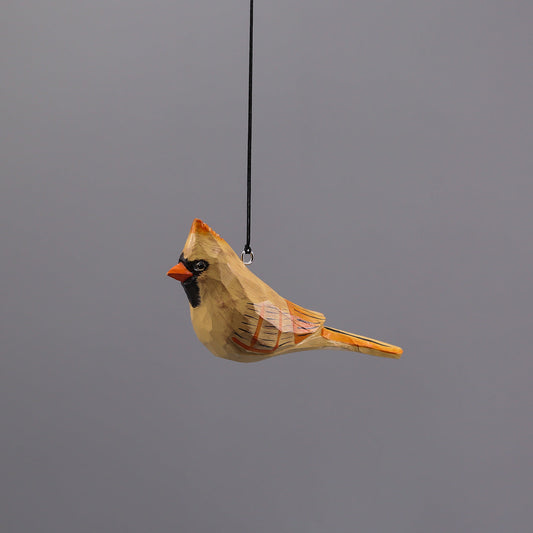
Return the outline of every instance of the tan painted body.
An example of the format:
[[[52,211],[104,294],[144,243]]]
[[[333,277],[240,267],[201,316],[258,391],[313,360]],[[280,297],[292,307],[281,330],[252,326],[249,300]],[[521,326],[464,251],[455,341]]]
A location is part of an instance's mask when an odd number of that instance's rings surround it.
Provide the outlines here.
[[[254,362],[285,353],[323,348],[348,350],[387,357],[400,358],[402,349],[389,344],[323,326],[326,318],[322,314],[302,308],[286,300],[250,271],[227,243],[204,223],[196,219],[193,224],[183,251],[183,259],[167,274],[183,282],[184,287],[196,286],[189,290],[198,290],[199,301],[191,303],[191,317],[193,326],[199,339],[211,352],[217,356],[241,362]],[[207,268],[197,273],[196,268],[201,266],[208,264]]]

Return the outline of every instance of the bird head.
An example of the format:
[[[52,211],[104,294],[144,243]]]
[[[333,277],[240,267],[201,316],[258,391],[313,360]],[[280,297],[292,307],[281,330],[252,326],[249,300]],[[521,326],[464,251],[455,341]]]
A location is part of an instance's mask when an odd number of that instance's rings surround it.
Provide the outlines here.
[[[168,271],[167,275],[181,282],[189,300],[190,305],[194,308],[200,305],[202,295],[216,284],[221,284],[223,279],[227,281],[242,269],[246,270],[241,261],[226,241],[206,224],[199,219],[195,219],[193,223],[178,263]]]

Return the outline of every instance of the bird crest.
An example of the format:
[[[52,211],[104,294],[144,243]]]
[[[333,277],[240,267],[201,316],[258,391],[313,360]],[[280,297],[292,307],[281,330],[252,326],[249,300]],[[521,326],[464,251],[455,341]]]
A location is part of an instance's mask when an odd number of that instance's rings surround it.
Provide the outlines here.
[[[223,241],[222,237],[200,219],[196,218],[193,222],[190,232],[192,235],[193,233],[200,234],[208,234],[212,236],[219,241]]]
[[[186,242],[183,251],[185,257],[191,260],[200,258],[209,260],[209,258],[219,256],[222,252],[231,256],[235,255],[233,251],[227,242],[223,238],[200,219],[194,219]]]

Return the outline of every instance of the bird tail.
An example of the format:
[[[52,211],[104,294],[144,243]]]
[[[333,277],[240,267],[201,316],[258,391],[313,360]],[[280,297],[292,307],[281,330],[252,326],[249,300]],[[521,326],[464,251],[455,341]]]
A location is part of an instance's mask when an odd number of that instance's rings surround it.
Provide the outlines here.
[[[342,349],[354,351],[377,356],[393,358],[399,359],[403,351],[400,347],[351,333],[324,326],[321,332],[321,336],[328,341],[325,347],[335,349]]]

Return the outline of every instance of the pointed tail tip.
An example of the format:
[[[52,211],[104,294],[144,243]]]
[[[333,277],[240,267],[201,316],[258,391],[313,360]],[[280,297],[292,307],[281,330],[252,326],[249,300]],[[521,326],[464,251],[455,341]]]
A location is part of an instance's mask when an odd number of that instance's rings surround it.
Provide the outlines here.
[[[390,356],[389,357],[397,359],[400,359],[403,353],[403,349],[401,347],[390,345],[395,349],[390,352]]]
[[[389,357],[393,358],[400,359],[403,353],[403,349],[401,347],[384,343],[379,343],[386,346],[386,349],[382,350],[389,354]]]

